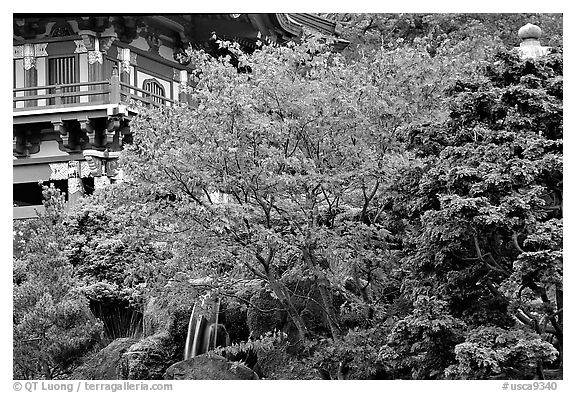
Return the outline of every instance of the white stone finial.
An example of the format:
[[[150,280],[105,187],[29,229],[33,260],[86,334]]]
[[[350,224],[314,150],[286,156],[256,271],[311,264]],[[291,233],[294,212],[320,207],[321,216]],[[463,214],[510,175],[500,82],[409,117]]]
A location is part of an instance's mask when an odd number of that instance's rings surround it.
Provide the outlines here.
[[[546,55],[549,51],[550,47],[542,47],[539,40],[542,34],[541,28],[533,24],[529,23],[519,28],[518,35],[522,40],[518,49],[520,53],[522,59],[532,58],[533,59],[542,56]]]
[[[542,36],[542,31],[540,27],[536,25],[529,23],[527,23],[527,24],[521,27],[518,32],[518,36],[523,40],[528,39],[538,39]]]

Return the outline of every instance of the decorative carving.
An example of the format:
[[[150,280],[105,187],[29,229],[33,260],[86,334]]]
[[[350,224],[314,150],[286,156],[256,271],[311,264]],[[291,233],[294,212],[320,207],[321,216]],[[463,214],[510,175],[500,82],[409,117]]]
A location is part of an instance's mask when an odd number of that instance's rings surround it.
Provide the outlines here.
[[[95,51],[88,51],[88,64],[94,64],[96,63],[103,64],[103,59],[102,52],[93,50]]]
[[[97,177],[102,175],[102,159],[100,158],[89,155],[86,155],[86,151],[84,151],[84,156],[85,156],[87,165],[92,176]]]
[[[95,150],[84,150],[83,154],[90,169],[91,174],[95,177],[102,176],[108,176],[113,177],[118,175],[118,158],[120,154],[119,152],[110,152],[106,150],[102,152]]]
[[[82,194],[84,189],[83,186],[82,182],[80,178],[69,178],[68,181],[68,192],[69,198],[73,195],[78,193]]]
[[[48,56],[47,49],[46,51],[48,43],[37,43],[39,44],[34,44],[34,53],[36,57],[44,57]]]
[[[64,125],[62,121],[58,121],[56,122],[52,122],[53,128],[54,126],[54,131],[60,133],[60,134],[64,133],[68,133],[67,132],[64,128]]]
[[[105,37],[100,37],[99,40],[100,51],[104,53],[108,53],[107,52],[116,38],[116,36],[107,36]]]
[[[91,172],[91,170],[87,161],[82,161],[80,164],[80,177],[84,178],[93,176],[92,175]]]
[[[174,53],[173,57],[178,63],[182,65],[186,65],[190,64],[191,60],[191,58],[184,50],[180,48],[179,50]]]
[[[19,59],[23,58],[24,54],[24,47],[23,45],[13,46],[14,52],[14,59]]]
[[[75,53],[85,53],[89,50],[86,47],[84,40],[74,40],[75,45],[76,43],[76,48],[74,52]]]
[[[35,51],[34,44],[24,44],[23,49],[23,56],[26,57],[34,57],[35,55]]]
[[[74,34],[74,32],[72,28],[68,22],[64,21],[58,21],[52,28],[50,35],[52,37],[63,37],[70,36]]]
[[[14,137],[13,135],[13,153],[19,156],[21,156],[25,155],[26,146],[25,141],[23,137],[19,135],[15,135]]]
[[[94,132],[94,128],[90,120],[88,119],[79,119],[79,121],[80,127],[82,131],[88,133],[92,133]]]
[[[36,58],[34,57],[24,57],[24,70],[28,71],[36,67]]]
[[[119,169],[118,159],[116,158],[114,159],[110,159],[106,161],[105,165],[106,171],[106,175],[109,177],[114,177],[118,175]]]
[[[120,128],[122,117],[117,115],[118,116],[109,116],[108,118],[107,125],[107,129],[108,131],[115,130],[113,131],[118,131]]]
[[[77,20],[78,24],[78,28],[81,30],[90,30],[95,32],[100,33],[104,32],[110,25],[110,17],[106,16],[91,16],[89,17],[83,17]]]
[[[149,52],[151,52],[157,54],[159,53],[159,46],[160,48],[162,42],[158,36],[155,32],[151,32],[153,33],[148,33],[145,38],[146,41],[149,46]]]
[[[14,35],[19,36],[25,39],[33,39],[40,35],[45,34],[47,26],[48,19],[31,17],[30,18],[14,18],[13,29]]]
[[[97,40],[91,31],[90,32],[80,31],[81,35],[84,46],[87,52],[88,51],[97,50],[96,46],[96,42]]]
[[[96,145],[95,144],[95,132],[94,127],[89,119],[79,119],[80,129],[85,133],[88,140],[88,143],[92,146]]]
[[[80,165],[79,161],[69,161],[68,164],[68,178],[79,178],[80,176]]]
[[[70,135],[63,122],[61,121],[55,121],[57,122],[52,122],[54,129],[54,131],[58,133],[62,141],[62,145],[64,149],[71,149],[72,147],[70,144]]]
[[[141,18],[129,17],[121,17],[115,17],[112,24],[119,40],[123,42],[128,44],[132,41],[138,37],[140,28],[144,26]]]
[[[20,156],[29,156],[37,153],[40,151],[40,147],[41,141],[40,134],[37,130],[35,131],[28,129],[23,130],[13,125],[13,154]]]
[[[35,52],[34,45],[32,44],[24,44],[23,48],[24,68],[27,71],[33,68],[35,68],[36,64]]]
[[[64,162],[64,163],[60,162],[62,163],[49,163],[49,166],[51,170],[50,180],[63,180],[68,179],[68,163]]]
[[[119,48],[118,50],[117,59],[120,60],[120,73],[124,72],[130,74],[131,70],[130,64],[131,62],[131,58],[130,49],[128,48]]]

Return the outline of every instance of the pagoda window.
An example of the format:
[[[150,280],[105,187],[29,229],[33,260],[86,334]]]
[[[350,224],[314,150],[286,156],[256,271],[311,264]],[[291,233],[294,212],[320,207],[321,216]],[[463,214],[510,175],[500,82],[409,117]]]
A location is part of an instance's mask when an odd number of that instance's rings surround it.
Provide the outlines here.
[[[73,84],[78,82],[78,72],[77,56],[67,56],[65,57],[59,57],[49,58],[48,63],[48,85],[60,85]],[[62,104],[68,104],[78,102],[78,97],[63,97],[61,101]],[[78,86],[67,86],[61,88],[61,93],[70,93],[78,90]],[[56,101],[53,98],[50,103],[55,105]],[[52,88],[52,93],[56,93],[56,89]]]
[[[165,92],[164,88],[161,83],[156,80],[157,79],[147,79],[143,81],[143,90],[147,91],[153,94],[152,96],[146,95],[144,96],[148,98],[154,103],[163,104],[166,102],[160,97],[165,97]]]

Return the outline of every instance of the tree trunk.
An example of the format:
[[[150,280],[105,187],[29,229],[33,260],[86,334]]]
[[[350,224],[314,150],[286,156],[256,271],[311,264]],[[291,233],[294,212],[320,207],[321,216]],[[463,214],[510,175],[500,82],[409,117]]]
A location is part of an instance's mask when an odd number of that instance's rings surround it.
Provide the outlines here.
[[[367,314],[366,316],[368,320],[372,319],[374,315],[374,308],[372,304],[370,296],[366,287],[361,285],[358,273],[358,268],[357,263],[352,263],[352,276],[355,285],[360,293],[363,300],[368,307]]]
[[[305,323],[293,304],[290,298],[287,296],[282,284],[274,277],[272,273],[268,273],[267,276],[270,286],[282,305],[286,308],[291,319],[297,328],[300,339],[303,341],[307,338],[308,332]]]
[[[325,313],[326,313],[332,337],[337,342],[341,337],[342,333],[340,328],[336,322],[337,320],[333,305],[332,298],[329,291],[328,281],[323,273],[315,262],[309,246],[309,244],[302,249],[304,259],[309,268],[313,271],[317,279],[317,286],[319,290],[324,308]]]

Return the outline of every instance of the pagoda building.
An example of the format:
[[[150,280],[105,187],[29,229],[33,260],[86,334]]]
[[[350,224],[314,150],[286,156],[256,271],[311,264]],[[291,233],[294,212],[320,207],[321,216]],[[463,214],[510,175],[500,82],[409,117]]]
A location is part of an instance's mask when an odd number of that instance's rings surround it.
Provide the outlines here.
[[[238,42],[244,51],[254,51],[258,41],[280,44],[299,40],[307,28],[331,36],[339,36],[339,24],[311,14],[243,14],[121,15],[15,14],[13,19],[13,213],[15,219],[34,217],[42,207],[41,184],[51,183],[64,192],[69,205],[82,194],[122,179],[116,163],[123,145],[131,142],[130,120],[137,112],[137,103],[156,106],[187,104],[188,97],[186,92],[194,70],[186,53],[187,48],[201,49],[215,56],[220,55],[215,38]]]

